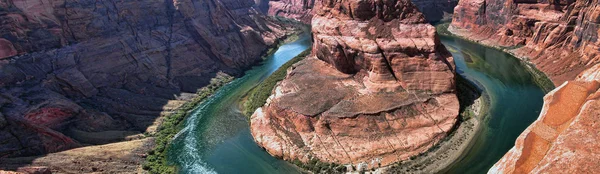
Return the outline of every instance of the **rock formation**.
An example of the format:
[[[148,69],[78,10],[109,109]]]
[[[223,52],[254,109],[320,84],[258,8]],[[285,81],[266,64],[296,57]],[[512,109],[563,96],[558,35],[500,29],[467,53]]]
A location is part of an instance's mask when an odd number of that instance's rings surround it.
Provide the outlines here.
[[[538,119],[522,133],[516,141],[516,145],[497,163],[490,169],[489,173],[591,173],[600,170],[600,143],[600,136],[598,120],[600,120],[600,63],[579,75],[576,80],[566,82],[545,96],[543,108]]]
[[[598,117],[600,102],[598,102],[600,81],[600,61],[598,35],[600,8],[598,0],[550,1],[496,0],[462,0],[456,8],[450,31],[485,44],[502,48],[532,63],[551,78],[555,85],[560,86],[545,96],[543,109],[538,119],[519,136],[514,147],[488,172],[493,173],[586,173],[597,171],[600,163],[598,148],[598,127],[595,123],[600,117]]]
[[[598,35],[600,8],[598,0],[548,1],[504,0],[461,0],[456,8],[450,30],[455,33],[480,42],[484,44],[505,48],[518,57],[525,58],[533,63],[542,71],[547,74],[556,85],[561,85],[564,81],[573,79],[584,70],[600,62]]]
[[[438,38],[434,27],[427,23],[424,17],[409,0],[358,1],[354,0],[324,0],[316,3],[312,25],[314,45],[312,55],[290,68],[285,79],[278,84],[265,105],[254,113],[251,118],[251,130],[256,142],[274,156],[289,160],[297,159],[306,162],[311,159],[340,164],[366,165],[370,168],[382,166],[397,162],[426,151],[446,136],[457,121],[459,105],[455,92],[453,59]]]
[[[316,0],[255,0],[258,7],[262,12],[271,16],[279,16],[296,19],[305,23],[311,24],[311,19],[313,15],[313,8]],[[450,18],[456,5],[458,4],[458,0],[412,0],[413,4],[424,14],[426,19],[431,22],[435,22],[440,21],[447,18]]]
[[[219,71],[236,76],[258,61],[267,48],[275,43],[277,38],[283,37],[289,28],[278,21],[262,16],[253,8],[254,2],[250,0],[193,1],[189,0],[142,1],[78,0],[14,0],[0,2],[0,157],[29,156],[59,151],[88,144],[98,144],[126,139],[152,129],[161,113],[177,105],[170,100],[186,99],[199,88],[207,84]]]
[[[271,16],[279,16],[289,18],[296,19],[305,23],[310,24],[312,16],[313,16],[312,11],[314,6],[315,0],[256,0],[257,5],[262,12]]]

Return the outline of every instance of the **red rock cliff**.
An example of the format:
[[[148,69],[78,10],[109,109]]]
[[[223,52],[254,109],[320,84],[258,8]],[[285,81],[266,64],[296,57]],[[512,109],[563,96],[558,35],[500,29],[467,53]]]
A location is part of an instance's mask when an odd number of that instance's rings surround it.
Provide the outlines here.
[[[490,169],[489,173],[593,173],[600,170],[600,137],[598,120],[600,120],[600,64],[585,71],[578,76],[576,80],[567,81],[544,97],[544,106],[538,119],[522,133],[516,141],[516,145],[497,163]]]
[[[598,0],[550,1],[497,0],[462,0],[455,9],[455,15],[449,30],[455,33],[488,45],[503,47],[510,52],[535,64],[537,68],[547,74],[555,84],[560,86],[545,96],[543,109],[538,119],[519,136],[514,147],[488,172],[493,173],[592,173],[598,170],[600,161],[598,149],[598,126],[594,123],[600,120],[599,84],[600,61],[598,36],[600,8]]]
[[[488,45],[504,47],[519,57],[523,57],[534,63],[539,69],[547,74],[557,86],[567,80],[571,80],[584,70],[600,62],[600,55],[598,37],[600,8],[598,0],[548,1],[508,0],[461,0],[456,8],[450,30],[457,34],[465,36],[470,39],[476,40]]]
[[[251,118],[251,132],[259,146],[263,147],[272,155],[289,160],[297,159],[305,161],[315,158],[321,161],[343,164],[362,164],[371,167],[383,166],[406,159],[427,150],[446,136],[456,122],[459,106],[454,89],[454,63],[452,57],[438,39],[435,30],[409,0],[360,1],[356,0],[346,0],[340,1],[324,0],[317,2],[312,23],[312,29],[314,37],[313,54],[288,70],[287,77],[279,83],[265,105],[254,113]]]
[[[201,1],[179,0],[119,1],[106,0],[0,0],[0,157],[29,156],[59,151],[91,143],[104,143],[122,140],[122,136],[112,139],[102,132],[129,134],[138,134],[147,130],[170,104],[168,100],[185,99],[184,92],[195,93],[197,89],[205,85],[220,71],[233,75],[239,74],[246,68],[260,60],[260,55],[278,38],[284,36],[286,28],[277,21],[262,16],[253,8],[254,2],[250,0],[207,0]],[[89,141],[72,137],[79,135],[95,134],[106,140],[100,141]]]

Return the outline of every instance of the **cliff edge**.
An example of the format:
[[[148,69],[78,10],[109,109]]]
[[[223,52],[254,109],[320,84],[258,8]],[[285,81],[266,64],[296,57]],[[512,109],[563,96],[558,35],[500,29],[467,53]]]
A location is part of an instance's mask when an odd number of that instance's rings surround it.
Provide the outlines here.
[[[600,150],[599,137],[600,124],[597,123],[600,118],[600,64],[581,73],[575,80],[567,81],[544,97],[544,105],[539,118],[520,135],[516,141],[516,145],[497,163],[490,169],[489,173],[587,173],[600,170]]]

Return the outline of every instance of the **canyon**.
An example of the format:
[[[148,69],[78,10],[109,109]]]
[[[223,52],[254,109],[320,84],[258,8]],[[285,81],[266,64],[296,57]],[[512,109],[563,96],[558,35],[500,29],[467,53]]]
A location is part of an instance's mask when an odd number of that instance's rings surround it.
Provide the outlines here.
[[[599,170],[600,154],[598,140],[599,140],[598,131],[600,126],[597,122],[600,118],[600,63],[582,73],[574,80],[565,82],[545,96],[543,108],[538,119],[519,136],[514,147],[497,163],[490,169],[489,173],[585,173]]]
[[[290,68],[285,79],[276,86],[266,104],[252,115],[250,121],[251,132],[256,142],[273,156],[291,161],[297,160],[305,162],[313,160],[329,163],[354,165],[364,169],[376,168],[404,160],[424,152],[436,144],[447,135],[457,122],[459,105],[455,89],[455,69],[452,56],[440,42],[434,27],[428,23],[423,14],[408,0],[392,1],[338,1],[324,0],[316,3],[312,20],[313,46],[312,55]],[[347,11],[343,7],[350,7]]]
[[[546,74],[557,87],[544,97],[544,105],[538,119],[519,136],[514,147],[490,169],[489,173],[584,173],[598,170],[598,140],[597,123],[599,110],[598,103],[598,96],[600,64],[598,34],[600,8],[597,0],[557,1],[540,2],[489,0],[462,0],[457,6],[449,30],[458,35],[480,43],[502,49],[528,62]]]
[[[578,74],[600,62],[598,32],[600,8],[597,0],[557,1],[543,1],[537,2],[513,0],[463,0],[457,4],[452,23],[449,29],[456,34],[481,43],[503,49],[534,64],[536,68],[544,72],[557,86],[568,80],[573,80]]]
[[[14,170],[31,161],[19,159],[14,162],[10,158],[42,155],[79,147],[142,139],[131,150],[139,148],[148,150],[147,144],[153,142],[145,136],[154,133],[163,118],[187,101],[196,96],[196,90],[210,83],[211,79],[223,76],[241,76],[244,71],[262,60],[261,56],[285,37],[298,31],[296,23],[264,16],[253,8],[255,2],[248,0],[203,1],[175,0],[160,1],[64,0],[57,1],[39,0],[0,1],[0,85],[0,164],[0,169]],[[91,168],[112,168],[108,165],[92,163],[79,169],[73,164],[74,171],[91,172]],[[54,171],[66,170],[65,166],[45,162]],[[76,159],[90,154],[62,153]],[[124,162],[134,166],[141,160],[130,160]],[[96,150],[98,154],[105,153],[100,149],[89,146],[90,151]],[[132,172],[136,167],[132,167],[115,172]],[[145,156],[143,151],[136,156]]]
[[[265,14],[272,16],[278,16],[288,18],[295,19],[310,25],[313,14],[312,13],[314,5],[316,0],[256,0],[257,9],[261,10]]]
[[[271,16],[278,16],[295,19],[303,22],[309,24],[311,23],[311,19],[313,15],[315,0],[256,0],[257,8]],[[458,0],[413,0],[412,2],[418,9],[418,10],[424,14],[426,19],[431,22],[437,22],[445,20],[450,21],[455,6],[458,4]]]
[[[288,17],[312,26],[312,55],[288,69],[286,78],[276,86],[266,104],[251,116],[249,132],[258,145],[276,158],[307,163],[315,160],[326,163],[347,164],[363,169],[372,169],[390,165],[424,153],[441,142],[458,126],[459,102],[456,95],[456,70],[453,58],[441,42],[432,23],[453,19],[448,30],[457,36],[508,52],[549,77],[556,88],[546,95],[538,119],[519,136],[513,148],[490,169],[488,173],[584,173],[599,170],[598,132],[600,85],[600,61],[598,36],[600,9],[598,0],[548,1],[504,0],[371,0],[354,1],[312,0],[173,0],[159,1],[67,0],[0,0],[0,170],[15,170],[26,173],[63,172],[79,173],[86,172],[144,172],[139,166],[153,146],[154,138],[148,135],[155,133],[164,118],[195,97],[197,90],[211,83],[211,79],[243,75],[246,70],[262,61],[261,57],[286,37],[299,32],[299,24]]]

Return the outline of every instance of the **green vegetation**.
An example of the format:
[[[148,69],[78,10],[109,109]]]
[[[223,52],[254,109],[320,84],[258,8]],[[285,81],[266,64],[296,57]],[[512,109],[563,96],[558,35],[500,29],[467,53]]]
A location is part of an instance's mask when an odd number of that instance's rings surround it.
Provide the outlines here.
[[[442,36],[448,36],[460,38],[469,42],[475,43],[486,47],[491,48],[505,52],[509,54],[513,55],[513,57],[518,58],[523,66],[527,68],[527,69],[533,77],[533,79],[538,86],[542,88],[545,93],[550,91],[555,88],[554,84],[548,77],[545,73],[539,70],[531,63],[525,58],[519,58],[509,51],[523,47],[524,45],[520,44],[513,46],[507,47],[484,45],[480,43],[461,36],[456,35],[448,31],[448,26],[449,28],[450,23],[446,22],[442,23],[433,24],[436,28],[437,33]]]
[[[459,75],[458,74],[456,78],[457,96],[459,100],[460,106],[459,112],[461,121],[465,121],[471,118],[476,116],[476,115],[473,111],[472,105],[473,105],[476,100],[482,96],[483,91],[481,90],[472,82]],[[480,106],[475,106],[478,107]]]
[[[149,151],[145,162],[142,167],[150,173],[158,173],[162,174],[167,173],[176,173],[176,168],[168,164],[167,157],[167,150],[170,143],[174,136],[181,130],[184,119],[190,114],[193,109],[205,99],[212,95],[218,89],[233,80],[234,78],[228,75],[219,72],[216,77],[211,80],[210,84],[200,89],[197,93],[197,97],[186,103],[180,107],[173,113],[166,117],[156,133],[153,135],[156,137],[155,142],[156,146],[153,150]]]
[[[532,78],[537,85],[545,92],[543,93],[547,93],[556,88],[553,82],[541,71],[534,67],[534,65],[530,65],[530,64],[525,62],[521,62],[525,68],[529,71],[532,76]]]
[[[280,46],[286,43],[294,41],[300,38],[300,36],[304,33],[311,33],[311,28],[310,26],[296,20],[282,17],[278,16],[272,16],[271,19],[277,21],[277,23],[282,24],[286,24],[281,26],[285,28],[287,24],[288,26],[293,26],[293,28],[288,28],[289,31],[292,31],[293,34],[290,34],[276,41],[276,43],[270,48],[265,51],[262,57],[263,60],[266,60],[268,56],[273,54],[278,50],[279,46]]]
[[[319,173],[325,173],[329,174],[340,173],[345,173],[346,171],[346,166],[341,165],[332,163],[325,163],[320,161],[315,158],[312,158],[308,163],[304,163],[297,159],[295,159],[292,163],[297,166],[301,168],[316,174]]]
[[[263,106],[266,102],[276,84],[280,81],[284,79],[287,73],[287,69],[296,63],[303,59],[310,54],[311,50],[312,49],[308,49],[284,64],[279,68],[259,85],[251,91],[250,90],[248,99],[244,102],[244,106],[243,113],[247,116],[251,116],[255,110]]]

